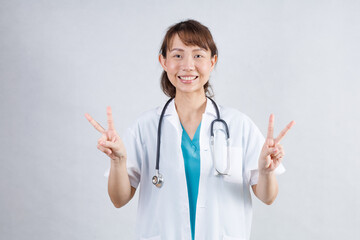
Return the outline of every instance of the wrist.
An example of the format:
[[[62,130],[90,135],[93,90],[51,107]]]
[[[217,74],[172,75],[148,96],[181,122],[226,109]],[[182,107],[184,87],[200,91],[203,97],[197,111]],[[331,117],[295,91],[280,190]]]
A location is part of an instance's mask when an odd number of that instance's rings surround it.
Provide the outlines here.
[[[274,170],[260,170],[259,173],[259,175],[266,177],[271,177],[275,175]]]
[[[111,167],[120,167],[124,165],[126,165],[126,157],[122,157],[118,158],[119,157],[112,159],[111,160]]]

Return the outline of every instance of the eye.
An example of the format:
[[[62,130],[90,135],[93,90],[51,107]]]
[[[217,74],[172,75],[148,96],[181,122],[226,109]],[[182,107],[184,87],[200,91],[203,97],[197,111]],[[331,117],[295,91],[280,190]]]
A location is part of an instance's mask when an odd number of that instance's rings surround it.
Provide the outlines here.
[[[176,54],[172,56],[175,58],[181,58],[181,55],[180,54]]]
[[[195,58],[202,58],[203,56],[199,54],[198,54],[193,57]]]

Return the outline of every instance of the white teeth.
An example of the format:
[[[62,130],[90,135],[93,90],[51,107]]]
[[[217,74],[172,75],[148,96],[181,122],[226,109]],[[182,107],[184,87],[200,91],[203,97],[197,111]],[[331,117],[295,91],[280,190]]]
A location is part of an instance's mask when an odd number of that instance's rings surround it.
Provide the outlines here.
[[[193,80],[197,77],[196,76],[190,77],[184,77],[180,76],[181,79],[184,80],[188,80],[186,81]]]

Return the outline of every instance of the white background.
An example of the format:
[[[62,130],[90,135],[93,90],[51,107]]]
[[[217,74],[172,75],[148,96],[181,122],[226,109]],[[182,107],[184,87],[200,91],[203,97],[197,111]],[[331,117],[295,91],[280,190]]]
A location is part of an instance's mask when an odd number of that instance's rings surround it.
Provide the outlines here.
[[[143,112],[165,103],[166,97],[161,91],[159,81],[162,70],[157,58],[162,39],[168,27],[176,22],[190,18],[198,20],[210,28],[219,49],[219,62],[211,77],[217,103],[236,108],[250,116],[265,135],[270,112],[275,114],[275,133],[279,132],[291,120],[298,122],[283,141],[287,156],[283,159],[288,172],[279,177],[280,193],[274,204],[268,207],[255,198],[252,240],[359,239],[360,205],[359,171],[360,167],[359,133],[360,27],[360,2],[342,0],[270,1],[218,1],[214,0],[190,1],[154,0],[150,1],[88,0],[40,1],[0,0],[0,153],[0,239],[130,239],[134,237],[137,196],[127,205],[120,209],[114,208],[107,194],[107,179],[102,175],[110,165],[110,159],[95,147],[100,134],[85,120],[84,114],[88,112],[106,128],[106,106],[112,105],[116,129],[121,133]]]

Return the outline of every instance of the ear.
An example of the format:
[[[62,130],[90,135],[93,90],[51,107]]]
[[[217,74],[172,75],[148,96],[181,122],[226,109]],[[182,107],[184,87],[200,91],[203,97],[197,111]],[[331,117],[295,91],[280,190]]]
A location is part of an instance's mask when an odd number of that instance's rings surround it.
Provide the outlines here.
[[[216,64],[217,60],[217,55],[214,55],[211,59],[211,72],[213,70]]]
[[[159,61],[165,72],[167,71],[166,62],[166,58],[163,58],[165,57],[161,54],[159,54]]]

